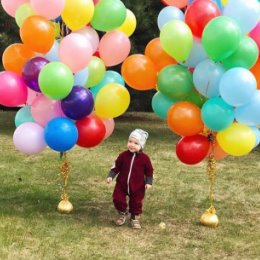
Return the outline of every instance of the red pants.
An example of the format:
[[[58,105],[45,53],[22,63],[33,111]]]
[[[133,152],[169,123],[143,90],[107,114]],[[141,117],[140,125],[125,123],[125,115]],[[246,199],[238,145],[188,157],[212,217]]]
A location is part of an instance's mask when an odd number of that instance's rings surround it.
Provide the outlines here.
[[[139,190],[135,192],[131,192],[130,190],[130,194],[126,194],[128,193],[122,188],[120,184],[116,183],[116,185],[113,194],[113,202],[116,209],[121,212],[126,212],[127,210],[127,195],[129,198],[129,212],[134,215],[138,215],[142,213],[142,209],[143,201],[145,194],[145,189]]]

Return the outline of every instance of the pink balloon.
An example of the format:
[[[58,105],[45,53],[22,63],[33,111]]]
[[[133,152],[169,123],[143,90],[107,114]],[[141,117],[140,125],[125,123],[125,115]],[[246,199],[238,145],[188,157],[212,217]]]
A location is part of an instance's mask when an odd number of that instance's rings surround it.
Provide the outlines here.
[[[26,154],[30,155],[40,153],[46,146],[46,144],[44,138],[44,128],[39,125],[35,123],[31,122],[27,122],[22,124],[18,127],[16,129],[13,136],[13,141],[16,148],[20,151]]]
[[[28,96],[26,101],[26,105],[31,105],[36,97],[39,95],[41,95],[40,93],[32,90],[33,89],[28,88]]]
[[[259,51],[259,56],[260,54],[260,22],[258,22],[258,23],[254,29],[249,33],[249,35],[257,44]]]
[[[97,50],[99,43],[99,36],[95,29],[94,29],[91,27],[86,27],[77,31],[75,31],[75,32],[80,34],[84,36],[84,37],[88,39],[92,46],[93,50],[92,54]]]
[[[44,126],[52,119],[58,117],[65,117],[65,116],[61,108],[61,103],[60,101],[52,100],[49,99],[45,96],[41,94],[35,98],[31,106],[31,113],[36,123],[40,124],[38,125]]]
[[[29,3],[29,0],[1,0],[1,3],[3,8],[6,12],[8,14],[13,17],[15,17],[15,14],[17,9],[21,4],[25,3]]]
[[[81,34],[75,33],[71,33],[62,39],[59,46],[59,55],[61,62],[62,62],[69,66],[72,71],[74,73],[79,71],[85,68],[88,64],[92,56],[92,52],[93,52],[92,46],[88,39],[87,39],[83,36]]]
[[[0,104],[4,105],[5,106],[12,107],[21,105],[25,104],[27,99],[28,89],[24,82],[24,81],[21,76],[13,72],[7,71],[2,71],[4,72],[0,72]]]
[[[112,66],[117,65],[124,61],[127,57],[129,55],[131,46],[129,38],[123,33],[119,31],[110,31],[112,32],[108,32],[101,38],[99,46],[99,54],[106,66]]]
[[[66,0],[60,0],[56,1],[50,0],[32,0],[30,1],[33,8],[36,12],[39,15],[43,16],[48,19],[54,19],[60,16],[64,8]]]
[[[114,119],[113,118],[110,118],[106,119],[102,119],[103,122],[105,126],[106,132],[104,138],[105,139],[106,139],[113,133],[115,125]]]
[[[95,5],[99,3],[100,0],[93,0],[93,1]]]

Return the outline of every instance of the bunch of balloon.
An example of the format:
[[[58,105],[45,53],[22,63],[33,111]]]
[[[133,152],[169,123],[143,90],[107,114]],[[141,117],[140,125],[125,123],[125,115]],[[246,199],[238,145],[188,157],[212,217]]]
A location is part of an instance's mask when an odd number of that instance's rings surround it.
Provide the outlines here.
[[[136,23],[135,15],[119,0],[61,0],[57,1],[47,0],[1,0],[2,7],[10,16],[14,17],[20,32],[21,43],[13,43],[5,49],[2,60],[5,71],[0,72],[0,104],[8,107],[22,106],[15,116],[16,129],[13,136],[13,141],[16,148],[23,153],[30,155],[42,152],[47,146],[53,150],[61,153],[63,160],[61,171],[64,181],[62,200],[58,207],[59,212],[68,213],[74,208],[69,201],[66,189],[69,169],[66,153],[76,145],[85,148],[95,147],[112,134],[115,126],[114,118],[123,114],[127,109],[130,103],[130,96],[121,75],[115,71],[105,69],[119,64],[123,62],[129,54],[131,46],[129,36],[135,31]]]
[[[156,88],[157,92],[152,98],[152,108],[156,115],[167,121],[170,130],[181,137],[176,146],[177,158],[186,165],[195,165],[208,158],[207,172],[210,182],[210,207],[201,217],[201,223],[211,227],[216,227],[219,223],[213,203],[213,195],[216,170],[216,162],[228,156],[243,156],[249,154],[260,142],[260,132],[258,128],[260,121],[260,116],[258,112],[260,107],[259,66],[259,29],[260,5],[257,0],[248,1],[244,0],[212,1],[208,0],[188,1],[162,0],[167,6],[160,11],[157,21],[160,32],[159,38],[154,39],[146,46],[145,55],[134,55],[127,58],[122,67],[122,74],[129,85],[136,89],[141,90]]]

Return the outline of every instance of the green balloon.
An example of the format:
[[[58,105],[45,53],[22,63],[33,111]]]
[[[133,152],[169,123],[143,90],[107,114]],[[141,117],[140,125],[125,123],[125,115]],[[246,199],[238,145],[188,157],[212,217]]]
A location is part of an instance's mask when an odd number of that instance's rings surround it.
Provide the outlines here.
[[[88,79],[86,83],[87,88],[88,87],[91,87],[96,85],[104,78],[106,70],[103,60],[97,57],[93,56],[90,61],[88,65]]]
[[[192,74],[191,73],[187,68],[180,65],[169,65],[161,70],[158,75],[157,81],[158,89],[164,95],[174,99],[182,99],[186,97],[190,92],[193,88]]]
[[[101,31],[110,31],[117,28],[121,25],[122,25],[126,17],[127,12],[126,9],[125,5],[119,0],[102,0],[95,6],[94,15],[91,21],[91,26],[95,29]]]
[[[224,59],[233,54],[238,48],[240,42],[241,36],[241,31],[238,25],[235,20],[229,17],[225,16],[219,16],[209,21],[204,29],[202,37],[202,44],[206,52],[211,59],[215,61],[219,61]]]
[[[190,102],[196,105],[200,108],[201,108],[206,101],[207,99],[206,97],[202,95],[194,89],[193,89],[185,99],[185,101],[186,101]]]
[[[39,74],[39,86],[43,94],[48,97],[55,100],[60,100],[64,98],[69,94],[72,89],[74,80],[73,75],[71,71],[68,66],[61,62],[51,62],[49,63],[43,67]]]
[[[162,27],[162,28],[160,32],[160,40],[162,47],[164,50],[166,52],[172,57],[176,59],[177,61],[181,62],[185,62],[189,56],[193,43],[193,38],[192,33],[190,29],[186,23],[180,20],[172,20],[168,22]]]
[[[236,67],[242,67],[248,69],[250,69],[256,62],[258,58],[259,50],[258,52],[258,47],[255,41],[251,38],[247,36],[243,36],[241,39],[238,49],[231,55],[222,61],[223,64],[226,69],[228,69]]]

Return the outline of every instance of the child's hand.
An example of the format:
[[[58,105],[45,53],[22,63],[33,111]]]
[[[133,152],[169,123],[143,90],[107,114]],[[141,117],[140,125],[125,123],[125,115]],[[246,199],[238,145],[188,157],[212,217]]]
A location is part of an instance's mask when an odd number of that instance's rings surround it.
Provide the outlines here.
[[[112,181],[112,177],[108,177],[106,180],[106,181],[109,185]]]
[[[148,190],[152,188],[152,185],[148,184],[146,184],[145,187],[146,190]]]

